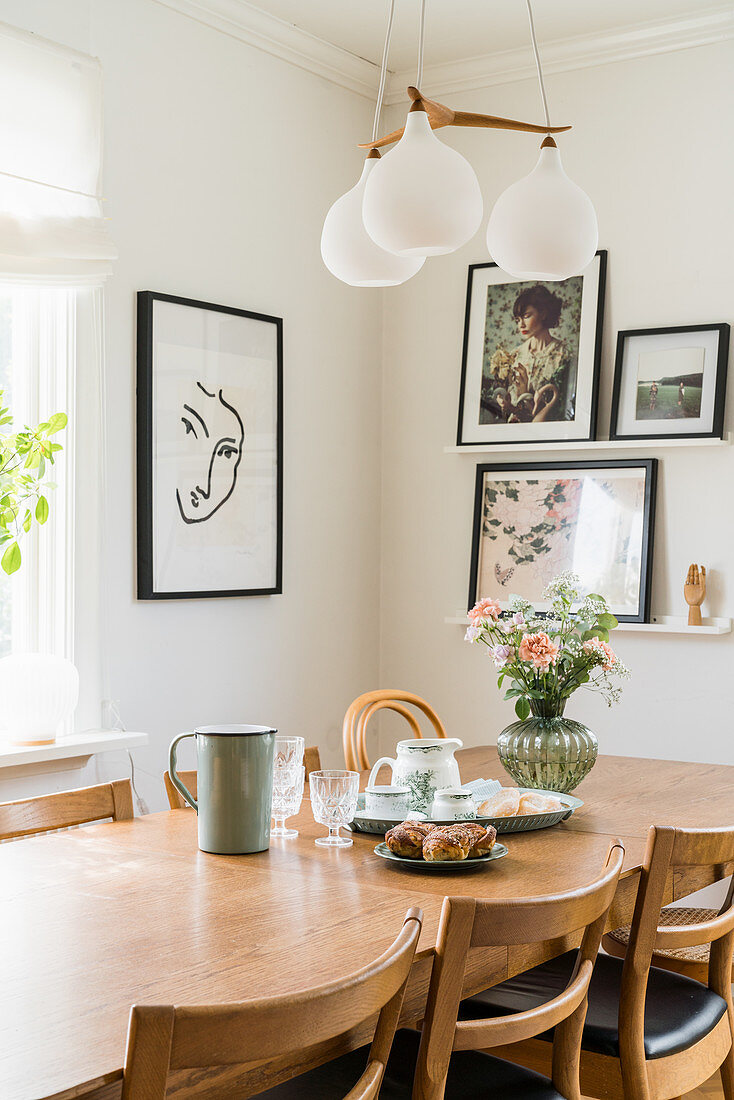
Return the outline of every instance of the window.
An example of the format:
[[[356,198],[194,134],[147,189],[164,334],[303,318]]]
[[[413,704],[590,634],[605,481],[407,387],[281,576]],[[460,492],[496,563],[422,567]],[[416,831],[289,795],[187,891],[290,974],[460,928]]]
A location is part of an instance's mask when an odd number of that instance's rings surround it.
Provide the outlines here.
[[[74,403],[78,291],[68,288],[32,287],[0,284],[0,383],[14,419],[14,429],[46,419],[57,410],[68,413],[71,423],[58,437],[63,447],[53,466],[47,467],[47,479],[57,486],[48,493],[50,513],[48,522],[40,529],[34,527],[21,544],[24,565],[10,578],[0,573],[0,657],[15,650],[51,652],[71,657],[73,646],[73,590],[72,555],[74,520],[74,444],[75,428]]]
[[[68,413],[69,425],[58,438],[63,448],[47,475],[57,486],[48,495],[50,511],[48,522],[22,539],[22,568],[10,578],[0,572],[0,656],[19,650],[55,653],[83,664],[80,704],[86,698],[88,723],[93,695],[99,709],[92,655],[99,648],[98,607],[95,590],[100,531],[103,450],[101,442],[102,287],[116,254],[100,198],[102,119],[101,101],[102,75],[98,60],[0,23],[0,271],[0,382],[17,428],[38,423],[59,410]],[[74,645],[75,574],[92,594],[79,615],[77,654]]]

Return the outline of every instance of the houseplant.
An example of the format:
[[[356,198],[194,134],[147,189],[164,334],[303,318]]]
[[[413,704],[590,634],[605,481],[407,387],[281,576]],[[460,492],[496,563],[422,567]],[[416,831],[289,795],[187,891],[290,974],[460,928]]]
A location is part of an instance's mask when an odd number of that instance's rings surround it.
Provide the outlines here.
[[[571,792],[592,768],[598,752],[597,737],[583,725],[564,716],[566,702],[576,690],[583,687],[600,692],[610,706],[620,700],[621,686],[617,681],[629,676],[629,671],[620,661],[609,644],[609,632],[619,624],[602,595],[591,593],[580,599],[580,579],[569,571],[556,576],[542,595],[550,604],[548,611],[538,613],[529,601],[514,596],[507,611],[502,611],[496,600],[481,599],[470,612],[466,641],[486,646],[498,674],[498,687],[506,686],[504,699],[513,699],[518,720],[502,731],[496,744],[502,764],[520,786]]]
[[[44,524],[49,516],[49,506],[46,491],[55,487],[53,483],[45,481],[47,463],[53,464],[55,454],[63,448],[50,438],[67,426],[67,415],[58,412],[34,428],[26,427],[17,432],[10,431],[13,419],[8,408],[3,406],[4,391],[0,388],[0,552],[0,566],[7,575],[19,570],[22,560],[20,541],[30,531],[33,523]]]

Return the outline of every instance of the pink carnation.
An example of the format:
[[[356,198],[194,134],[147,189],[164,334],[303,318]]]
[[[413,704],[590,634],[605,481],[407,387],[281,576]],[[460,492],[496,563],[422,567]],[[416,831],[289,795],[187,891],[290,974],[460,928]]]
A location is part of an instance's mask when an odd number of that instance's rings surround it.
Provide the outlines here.
[[[595,637],[584,642],[582,647],[585,652],[591,654],[597,654],[605,659],[602,665],[603,670],[608,671],[616,664],[618,659],[616,655],[609,644],[599,638]]]
[[[526,635],[520,643],[519,652],[520,659],[533,665],[538,670],[547,672],[551,663],[555,663],[560,648],[554,643],[544,631],[539,633]]]
[[[501,610],[500,605],[497,601],[490,598],[485,598],[476,603],[469,613],[469,620],[473,626],[478,626],[482,619],[489,619],[498,620]]]

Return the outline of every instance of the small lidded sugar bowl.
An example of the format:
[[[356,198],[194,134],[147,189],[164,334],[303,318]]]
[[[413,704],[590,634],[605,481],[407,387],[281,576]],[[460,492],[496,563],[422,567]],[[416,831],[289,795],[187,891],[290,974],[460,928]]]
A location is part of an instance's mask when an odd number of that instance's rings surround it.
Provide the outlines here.
[[[460,787],[447,787],[436,791],[431,808],[431,819],[439,821],[453,821],[470,820],[476,818],[476,804],[471,792]]]

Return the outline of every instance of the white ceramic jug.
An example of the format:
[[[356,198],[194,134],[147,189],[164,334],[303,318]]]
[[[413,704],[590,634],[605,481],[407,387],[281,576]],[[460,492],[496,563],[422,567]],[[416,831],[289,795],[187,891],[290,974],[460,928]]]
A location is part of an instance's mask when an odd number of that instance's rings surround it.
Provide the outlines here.
[[[368,787],[374,786],[380,767],[388,763],[392,769],[392,784],[410,787],[410,809],[416,811],[425,811],[429,809],[436,791],[442,788],[460,786],[461,781],[458,764],[454,757],[455,750],[463,747],[463,741],[453,738],[440,739],[411,739],[397,742],[397,758],[381,757],[373,767],[369,778]]]

